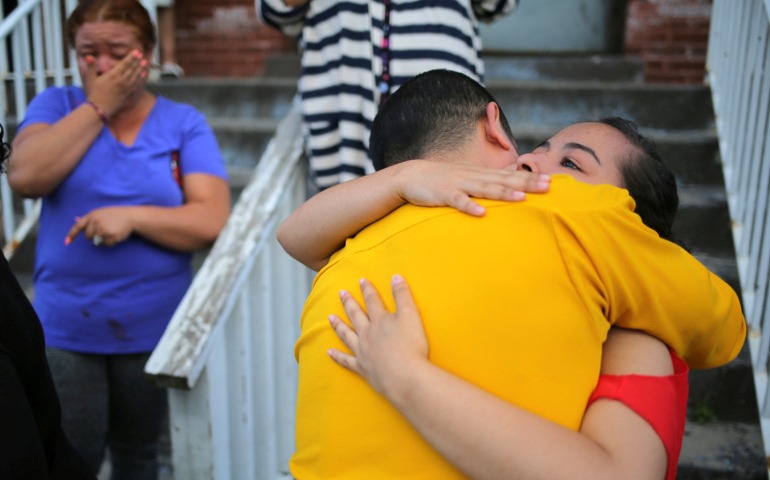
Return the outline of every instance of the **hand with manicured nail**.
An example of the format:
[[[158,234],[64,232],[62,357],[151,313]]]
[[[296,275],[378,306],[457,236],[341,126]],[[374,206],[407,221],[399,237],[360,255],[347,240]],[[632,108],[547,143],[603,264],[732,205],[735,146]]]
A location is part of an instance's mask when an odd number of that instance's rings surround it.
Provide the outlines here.
[[[65,238],[64,243],[68,246],[81,232],[88,241],[93,241],[95,235],[98,235],[103,241],[98,243],[110,247],[127,239],[133,231],[133,218],[132,214],[136,209],[133,207],[115,206],[117,207],[106,207],[93,210],[83,217],[76,217],[75,222]]]
[[[406,203],[423,206],[448,206],[474,216],[483,216],[486,210],[471,198],[478,198],[505,201],[520,201],[525,199],[525,193],[545,193],[549,190],[550,176],[536,174],[531,172],[488,168],[471,163],[445,162],[413,162],[414,167],[406,172],[410,175],[402,175],[400,179],[399,193]]]
[[[387,397],[403,385],[399,378],[417,362],[427,362],[428,352],[428,344],[419,314],[408,284],[399,274],[392,277],[392,289],[396,305],[396,312],[392,313],[387,310],[376,288],[367,280],[361,279],[361,288],[368,315],[347,290],[339,293],[352,327],[333,314],[329,320],[336,333],[353,354],[348,354],[336,349],[331,349],[328,353],[334,361],[344,367],[361,375],[379,392]]]
[[[133,50],[108,71],[99,73],[97,62],[93,56],[87,55],[85,58],[87,66],[87,73],[83,86],[89,101],[101,108],[104,112],[108,119],[123,108],[128,99],[144,88],[146,77],[149,70],[149,62],[139,50]]]

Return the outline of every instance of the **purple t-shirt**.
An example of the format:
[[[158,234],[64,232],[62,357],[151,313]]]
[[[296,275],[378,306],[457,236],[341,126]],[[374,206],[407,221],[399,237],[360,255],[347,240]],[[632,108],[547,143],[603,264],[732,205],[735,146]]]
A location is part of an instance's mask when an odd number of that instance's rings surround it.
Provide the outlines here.
[[[47,345],[74,351],[103,354],[148,352],[154,348],[191,282],[190,254],[167,249],[135,235],[112,247],[96,247],[81,234],[67,247],[63,241],[77,218],[101,207],[124,205],[180,206],[183,202],[182,190],[174,178],[171,163],[172,153],[177,151],[182,174],[201,173],[227,178],[223,160],[215,137],[202,114],[190,106],[159,97],[131,147],[118,142],[106,126],[77,166],[49,196],[43,198],[34,274],[35,290],[34,306],[43,324]],[[34,98],[19,129],[35,123],[53,124],[87,100],[80,87],[52,87]]]

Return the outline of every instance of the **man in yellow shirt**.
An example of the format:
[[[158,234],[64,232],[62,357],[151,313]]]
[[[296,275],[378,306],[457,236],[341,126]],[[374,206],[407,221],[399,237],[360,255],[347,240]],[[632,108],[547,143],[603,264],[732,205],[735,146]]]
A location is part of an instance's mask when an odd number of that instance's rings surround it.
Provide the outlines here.
[[[317,276],[302,319],[302,334],[295,351],[301,368],[297,418],[297,452],[291,460],[291,471],[298,480],[329,478],[341,479],[464,478],[460,472],[438,455],[385,399],[374,392],[360,377],[335,365],[325,354],[329,348],[343,348],[326,319],[331,313],[344,317],[337,293],[342,289],[357,293],[358,278],[366,277],[383,292],[396,272],[409,280],[427,332],[432,363],[508,401],[577,431],[588,399],[598,379],[602,344],[611,325],[641,329],[663,340],[695,368],[726,364],[739,352],[746,331],[737,298],[730,288],[681,249],[644,226],[633,201],[627,192],[609,185],[593,186],[555,175],[549,195],[531,196],[523,203],[484,202],[488,215],[477,219],[449,209],[405,206],[361,232],[336,254]],[[405,98],[405,105],[389,110],[387,103],[379,117],[391,125],[407,125],[408,134],[377,129],[372,139],[372,157],[398,161],[439,154],[502,167],[518,157],[502,114],[483,88],[447,73],[408,83],[390,100]],[[572,126],[538,148],[533,156],[517,158],[522,167],[556,173],[552,167],[567,169],[579,180],[626,186],[622,158],[633,157],[638,148],[614,126],[596,123]],[[471,128],[446,128],[469,111]],[[409,104],[409,99],[429,103],[434,113]],[[421,151],[397,143],[406,137],[405,145],[434,143]],[[665,216],[652,212],[652,223]],[[666,220],[657,231],[666,235]],[[418,119],[409,124],[410,111]]]

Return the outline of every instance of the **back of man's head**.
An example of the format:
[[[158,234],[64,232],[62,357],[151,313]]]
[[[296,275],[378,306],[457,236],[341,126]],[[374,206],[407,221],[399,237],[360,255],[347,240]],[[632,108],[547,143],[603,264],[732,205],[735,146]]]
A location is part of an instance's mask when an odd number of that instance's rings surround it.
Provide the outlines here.
[[[433,70],[414,77],[402,85],[383,105],[374,120],[370,140],[370,154],[376,170],[409,160],[459,153],[476,134],[478,122],[485,117],[488,104],[495,101],[491,94],[477,82],[464,74],[446,70]],[[500,109],[500,121],[506,134],[512,139],[510,128],[504,115]]]

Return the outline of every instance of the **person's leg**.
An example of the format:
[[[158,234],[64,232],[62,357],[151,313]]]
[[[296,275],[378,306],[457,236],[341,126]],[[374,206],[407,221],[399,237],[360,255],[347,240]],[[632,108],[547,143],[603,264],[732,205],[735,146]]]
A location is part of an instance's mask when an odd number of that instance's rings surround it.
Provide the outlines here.
[[[156,480],[158,472],[157,454],[158,448],[158,441],[164,417],[167,413],[167,393],[165,389],[153,387],[144,378],[144,366],[151,353],[127,355],[113,355],[109,357],[110,407],[108,442],[112,463],[112,480]]]
[[[161,59],[162,64],[171,63],[177,63],[175,53],[175,16],[174,5],[166,8],[158,8],[158,24]]]
[[[108,390],[106,357],[102,355],[84,354],[50,347],[46,347],[46,353],[52,376],[61,404],[63,429],[71,444],[81,455],[96,475],[103,461],[108,422]]]
[[[177,62],[176,53],[176,33],[175,10],[174,2],[163,2],[166,4],[165,8],[158,8],[158,15],[159,33],[161,60],[161,77],[180,77],[184,76],[184,71]]]

